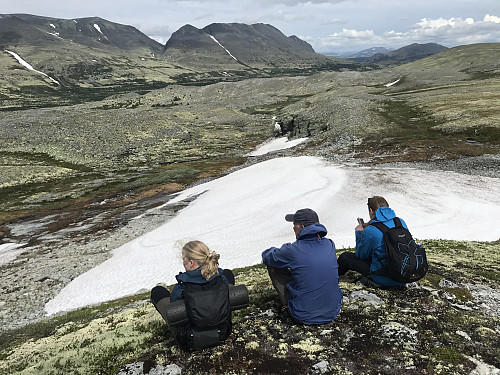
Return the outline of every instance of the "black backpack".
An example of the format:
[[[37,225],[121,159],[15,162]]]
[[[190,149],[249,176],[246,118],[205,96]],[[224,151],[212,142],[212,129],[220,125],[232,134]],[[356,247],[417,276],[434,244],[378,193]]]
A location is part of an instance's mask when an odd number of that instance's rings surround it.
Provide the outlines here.
[[[403,227],[400,218],[394,218],[395,227],[389,228],[385,225],[379,222],[369,223],[382,231],[386,250],[385,256],[386,260],[386,265],[379,270],[374,272],[374,274],[388,276],[392,279],[399,282],[406,283],[414,282],[424,277],[428,269],[428,266],[425,249],[415,242],[409,230]]]
[[[204,284],[186,283],[183,292],[183,296],[189,321],[189,324],[178,326],[176,336],[177,340],[182,347],[191,351],[219,345],[224,343],[231,332],[232,327],[231,314],[228,285],[222,281],[221,277],[217,277],[212,280]]]

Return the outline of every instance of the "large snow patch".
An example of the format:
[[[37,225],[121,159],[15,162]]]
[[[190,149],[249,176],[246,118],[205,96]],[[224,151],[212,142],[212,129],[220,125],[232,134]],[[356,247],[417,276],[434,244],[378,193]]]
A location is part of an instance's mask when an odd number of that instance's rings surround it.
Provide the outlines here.
[[[356,217],[361,216],[368,220],[366,201],[368,196],[383,195],[398,215],[405,219],[414,237],[422,239],[438,238],[462,240],[497,240],[499,236],[497,216],[500,211],[500,185],[498,179],[465,175],[452,172],[350,167],[336,165],[319,158],[309,157],[272,159],[237,171],[219,179],[187,189],[176,197],[176,202],[192,195],[201,195],[175,217],[157,229],[114,250],[111,258],[70,282],[55,298],[45,305],[48,314],[93,304],[135,293],[140,289],[151,288],[159,282],[174,283],[176,274],[183,270],[179,249],[187,240],[198,239],[204,241],[210,248],[221,254],[220,266],[224,268],[240,267],[260,263],[262,251],[271,246],[279,246],[285,242],[294,242],[292,223],[285,222],[284,215],[306,207],[316,210],[338,248],[353,246]]]

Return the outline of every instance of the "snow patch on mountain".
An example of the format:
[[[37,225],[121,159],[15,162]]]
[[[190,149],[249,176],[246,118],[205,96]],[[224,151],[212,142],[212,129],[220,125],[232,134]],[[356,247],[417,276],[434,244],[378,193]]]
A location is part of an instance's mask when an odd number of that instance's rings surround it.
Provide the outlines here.
[[[98,24],[93,24],[94,28],[100,33],[103,35],[104,35],[101,30]]]
[[[56,37],[60,39],[64,39],[59,36],[59,32],[47,32],[48,34]]]
[[[236,57],[231,54],[229,50],[224,47],[214,36],[210,35],[209,35],[212,39],[213,40],[227,52],[234,60],[238,61]]]
[[[385,84],[384,86],[386,87],[390,87],[396,84],[401,80],[399,79],[397,79],[397,80],[390,83]]]
[[[50,80],[58,85],[60,85],[60,83],[56,80],[44,73],[33,68],[29,63],[22,59],[19,55],[14,52],[7,50],[3,50],[13,56],[19,63],[28,69],[35,72],[40,74],[50,79]]]
[[[23,250],[17,249],[20,247],[25,245],[25,243],[19,243],[21,244],[13,243],[3,243],[5,244],[0,244],[0,265],[5,264],[15,259],[19,254],[23,252]]]

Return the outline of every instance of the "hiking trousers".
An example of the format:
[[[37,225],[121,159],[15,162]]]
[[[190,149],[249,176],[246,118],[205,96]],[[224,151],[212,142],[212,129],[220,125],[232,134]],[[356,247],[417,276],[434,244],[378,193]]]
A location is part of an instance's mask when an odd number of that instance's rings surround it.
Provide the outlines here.
[[[288,306],[288,301],[290,293],[286,286],[290,282],[294,280],[291,274],[290,269],[286,268],[275,268],[268,266],[268,272],[272,283],[278,294],[280,300],[283,306]]]
[[[361,259],[357,258],[354,252],[343,252],[338,258],[338,275],[340,276],[344,275],[347,271],[352,270],[357,272],[364,276],[369,277],[370,273],[371,259]]]

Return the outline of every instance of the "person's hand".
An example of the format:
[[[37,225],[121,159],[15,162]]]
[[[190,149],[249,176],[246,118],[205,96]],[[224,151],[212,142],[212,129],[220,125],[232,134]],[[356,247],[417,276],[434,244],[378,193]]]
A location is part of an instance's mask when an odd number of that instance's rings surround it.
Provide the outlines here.
[[[359,224],[355,227],[355,231],[363,231],[364,229],[364,224],[363,226],[364,222],[363,219],[358,217],[357,219],[358,223]]]

